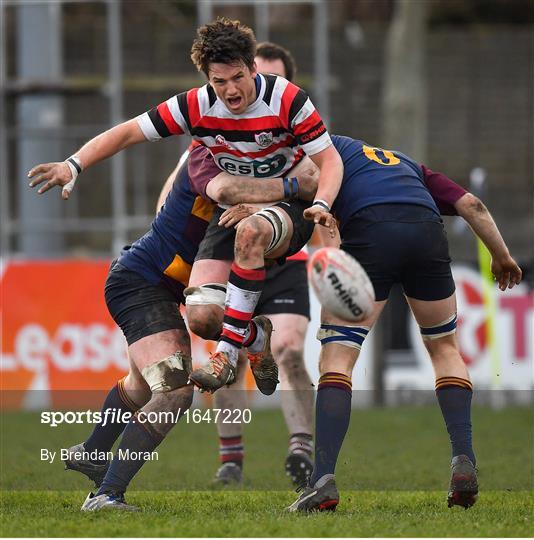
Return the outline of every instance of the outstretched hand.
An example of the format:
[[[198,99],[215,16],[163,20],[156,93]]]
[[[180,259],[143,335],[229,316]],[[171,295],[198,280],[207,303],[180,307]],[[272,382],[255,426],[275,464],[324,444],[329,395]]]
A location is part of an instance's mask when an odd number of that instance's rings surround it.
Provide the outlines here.
[[[312,221],[316,224],[322,225],[328,229],[331,238],[335,238],[336,234],[337,226],[335,218],[333,217],[331,213],[321,206],[317,205],[314,205],[306,209],[305,208],[303,215],[306,220]]]
[[[56,186],[62,187],[62,198],[66,200],[72,191],[76,180],[74,179],[70,168],[66,162],[54,162],[37,165],[28,172],[28,176],[31,180],[29,186],[33,188],[38,185],[44,183],[38,190],[39,195]]]
[[[521,282],[522,278],[522,271],[514,259],[509,254],[499,259],[493,258],[491,265],[491,270],[495,279],[498,283],[500,291],[505,291],[507,287],[510,289]]]

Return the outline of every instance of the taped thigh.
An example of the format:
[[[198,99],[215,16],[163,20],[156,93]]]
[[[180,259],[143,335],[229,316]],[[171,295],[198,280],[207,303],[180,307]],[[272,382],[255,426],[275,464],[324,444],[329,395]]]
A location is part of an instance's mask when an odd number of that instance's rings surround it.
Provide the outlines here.
[[[141,373],[153,393],[165,393],[184,386],[188,384],[189,375],[192,370],[192,362],[191,357],[178,350],[177,352],[161,360],[142,369]]]
[[[217,305],[223,309],[225,305],[226,291],[226,287],[224,284],[216,283],[208,283],[198,287],[189,287],[184,290],[185,301],[186,305]]]
[[[277,249],[286,241],[288,232],[288,224],[286,220],[286,214],[280,209],[276,207],[270,207],[261,210],[252,215],[260,216],[267,220],[271,225],[273,229],[273,234],[272,239],[269,245],[264,251],[264,255],[267,256]]]
[[[456,333],[457,321],[457,314],[455,313],[444,321],[436,325],[428,327],[424,327],[420,326],[420,330],[423,340],[431,340],[440,338],[449,335]]]
[[[329,343],[334,343],[359,350],[361,350],[364,341],[370,330],[370,327],[356,326],[346,326],[322,324],[317,333],[317,338],[321,343],[321,345],[325,345]]]

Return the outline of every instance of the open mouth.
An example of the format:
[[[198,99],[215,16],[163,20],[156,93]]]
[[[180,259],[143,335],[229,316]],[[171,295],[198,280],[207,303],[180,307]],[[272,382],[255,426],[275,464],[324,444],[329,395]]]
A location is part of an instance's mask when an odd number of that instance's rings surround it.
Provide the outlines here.
[[[230,108],[235,109],[239,107],[241,103],[241,97],[237,96],[237,97],[228,98],[228,103],[230,107]]]

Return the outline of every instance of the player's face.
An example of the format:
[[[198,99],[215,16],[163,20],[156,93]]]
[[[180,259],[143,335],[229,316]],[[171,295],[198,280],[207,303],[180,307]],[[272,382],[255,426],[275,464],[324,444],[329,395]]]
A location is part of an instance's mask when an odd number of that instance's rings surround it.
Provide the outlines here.
[[[233,114],[240,114],[244,112],[248,106],[254,102],[256,98],[255,77],[257,73],[255,64],[252,71],[242,63],[237,65],[232,65],[220,63],[211,63],[209,67],[208,78],[217,96]]]
[[[281,59],[265,59],[261,57],[257,56],[255,60],[257,71],[263,74],[272,74],[281,76],[286,78],[286,73],[284,64]]]

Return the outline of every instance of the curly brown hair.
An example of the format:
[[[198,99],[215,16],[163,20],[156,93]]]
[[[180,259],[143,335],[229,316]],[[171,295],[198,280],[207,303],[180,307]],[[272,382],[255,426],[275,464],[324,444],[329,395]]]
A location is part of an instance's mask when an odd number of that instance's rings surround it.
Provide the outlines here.
[[[277,44],[270,42],[261,42],[257,47],[256,56],[268,60],[281,60],[284,66],[285,72],[285,78],[290,81],[294,79],[297,69],[296,63],[291,53],[283,47]]]
[[[237,20],[232,20],[225,17],[218,17],[216,21],[201,27],[197,30],[197,37],[194,41],[191,50],[191,58],[198,70],[203,72],[208,77],[209,63],[237,64],[244,63],[249,69],[253,69],[254,59],[256,52],[256,40],[253,30]]]

